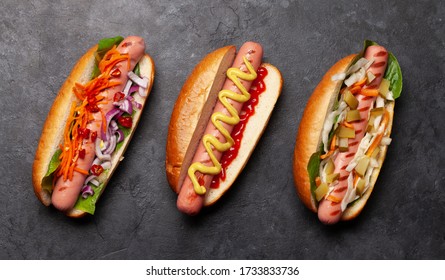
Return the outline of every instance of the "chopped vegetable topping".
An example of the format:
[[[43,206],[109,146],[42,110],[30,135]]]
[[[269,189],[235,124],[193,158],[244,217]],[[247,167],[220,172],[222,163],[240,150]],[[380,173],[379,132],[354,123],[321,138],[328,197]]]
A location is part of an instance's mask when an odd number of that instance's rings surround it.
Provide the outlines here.
[[[118,123],[122,126],[127,128],[131,128],[132,126],[132,117],[130,116],[122,116],[118,118]]]
[[[74,171],[79,171],[76,167],[78,157],[83,158],[85,154],[81,153],[83,140],[89,137],[90,131],[86,128],[87,124],[92,118],[92,113],[101,112],[103,114],[98,105],[105,102],[104,97],[99,95],[103,90],[120,84],[120,81],[111,81],[112,73],[110,73],[119,62],[128,61],[128,67],[130,67],[129,55],[120,53],[115,46],[105,54],[103,59],[99,63],[99,69],[101,74],[84,85],[76,83],[73,88],[73,92],[82,102],[78,105],[73,101],[64,131],[63,144],[61,147],[62,152],[60,156],[61,163],[58,168],[56,175],[58,177],[63,176],[63,180],[71,180]],[[91,136],[92,140],[97,137],[97,133],[93,132]],[[115,75],[118,73],[114,70]]]
[[[92,165],[91,169],[91,173],[96,176],[99,176],[104,170],[104,168],[100,165],[95,165],[97,164],[93,165]]]

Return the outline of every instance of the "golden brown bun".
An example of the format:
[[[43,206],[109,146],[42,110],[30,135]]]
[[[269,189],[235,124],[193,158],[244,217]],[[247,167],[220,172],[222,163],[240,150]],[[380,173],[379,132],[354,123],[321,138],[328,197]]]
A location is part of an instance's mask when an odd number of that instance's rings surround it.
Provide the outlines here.
[[[232,64],[235,57],[235,46],[229,46],[217,50],[206,56],[194,69],[181,90],[174,108],[170,122],[166,150],[166,170],[168,182],[174,191],[178,193],[198,145],[216,102],[218,93],[221,89],[225,79],[227,70]],[[266,126],[276,102],[281,92],[283,80],[281,74],[277,68],[269,64],[261,64],[269,71],[265,79],[266,91],[260,95],[256,111],[247,124],[240,146],[240,151],[237,157],[227,169],[226,180],[221,183],[219,189],[210,189],[207,193],[203,205],[208,206],[216,202],[230,187],[247,162]]]
[[[180,92],[176,102],[171,116],[168,133],[166,149],[166,173],[169,184],[176,193],[179,193],[180,185],[180,177],[184,177],[181,173],[182,165],[184,161],[191,161],[197,146],[188,148],[190,143],[197,143],[198,140],[192,138],[197,127],[202,128],[202,132],[199,136],[199,130],[194,136],[200,138],[205,127],[200,124],[207,124],[207,120],[210,118],[211,110],[204,110],[204,106],[209,96],[216,102],[217,93],[222,87],[227,69],[231,66],[234,59],[236,50],[235,46],[227,46],[216,50],[204,57],[191,73]],[[206,111],[207,116],[201,116],[203,111]],[[211,105],[209,109],[214,109]],[[199,126],[198,121],[201,121]]]
[[[310,189],[310,181],[307,169],[307,166],[311,156],[320,149],[321,137],[321,133],[326,116],[330,111],[341,87],[342,81],[332,81],[332,76],[339,73],[344,73],[347,69],[356,55],[352,54],[342,59],[332,66],[324,76],[309,99],[302,117],[297,135],[293,159],[293,169],[294,181],[298,195],[305,206],[314,212],[317,212],[317,205]],[[371,194],[387,152],[387,146],[383,146],[378,159],[379,167],[375,168],[371,176],[369,188],[359,199],[347,208],[342,215],[341,220],[350,220],[359,215]],[[389,114],[389,118],[388,125],[385,131],[385,136],[389,136],[392,128],[394,107],[394,102],[389,102],[385,107]]]
[[[337,96],[341,81],[335,82],[331,79],[333,75],[345,72],[355,55],[351,55],[342,59],[332,66],[324,76],[321,81],[317,86],[308,101],[302,117],[297,135],[293,159],[293,168],[294,180],[298,195],[307,208],[317,213],[317,207],[310,189],[310,182],[307,170],[307,166],[310,158],[319,148],[321,139],[321,133],[326,116],[331,109],[334,101]]]
[[[46,206],[51,205],[51,187],[45,187],[42,181],[47,171],[49,163],[53,155],[61,143],[66,120],[70,111],[70,107],[72,103],[76,98],[72,91],[75,83],[79,83],[84,84],[90,80],[91,74],[95,63],[94,53],[98,46],[94,46],[78,60],[72,71],[62,86],[49,112],[43,128],[40,140],[37,149],[33,167],[32,181],[34,188],[34,192],[41,202]],[[122,148],[112,156],[112,167],[104,184],[106,185],[110,179],[120,161],[123,159],[122,155],[126,149],[131,138],[140,119],[141,113],[152,87],[154,78],[154,63],[151,57],[146,53],[139,62],[141,74],[149,79],[147,90],[147,97],[143,98],[136,94],[135,98],[137,102],[141,103],[142,109],[137,111],[133,117],[133,128],[129,136],[125,138]],[[82,211],[74,209],[70,212],[66,213],[69,217],[80,217],[86,214]]]

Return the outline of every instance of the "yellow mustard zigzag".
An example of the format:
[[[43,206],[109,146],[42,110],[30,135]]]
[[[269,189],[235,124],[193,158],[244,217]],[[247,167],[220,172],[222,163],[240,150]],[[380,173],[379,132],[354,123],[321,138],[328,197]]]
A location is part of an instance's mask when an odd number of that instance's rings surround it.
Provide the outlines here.
[[[224,152],[230,149],[233,145],[234,141],[230,134],[221,122],[231,125],[235,125],[239,123],[240,119],[237,110],[232,106],[228,100],[229,98],[240,103],[244,103],[250,99],[250,95],[239,79],[250,81],[256,80],[257,75],[253,67],[246,57],[243,57],[244,62],[249,72],[250,73],[246,73],[237,68],[229,68],[227,72],[227,76],[236,86],[240,90],[242,94],[236,93],[230,90],[221,90],[218,95],[219,100],[225,107],[231,116],[227,116],[221,112],[212,113],[211,120],[214,125],[226,139],[226,143],[221,143],[217,138],[210,134],[204,135],[202,139],[203,144],[214,166],[207,166],[199,162],[196,162],[191,165],[188,170],[188,174],[194,186],[194,190],[197,194],[202,195],[206,193],[205,187],[200,185],[195,174],[197,171],[203,174],[216,175],[221,172],[221,165],[214,154],[212,148],[212,146],[220,152]]]

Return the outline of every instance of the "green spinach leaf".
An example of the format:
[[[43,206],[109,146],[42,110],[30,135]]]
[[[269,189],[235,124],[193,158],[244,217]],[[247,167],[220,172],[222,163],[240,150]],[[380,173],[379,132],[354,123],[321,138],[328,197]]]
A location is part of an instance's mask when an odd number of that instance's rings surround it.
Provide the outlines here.
[[[321,152],[320,151],[313,153],[309,160],[307,168],[309,176],[311,188],[312,195],[317,187],[315,181],[315,180],[319,175],[319,169],[321,160],[320,159]]]
[[[392,91],[394,99],[396,99],[401,96],[402,86],[402,75],[400,66],[397,60],[393,54],[389,52],[388,59],[388,65],[385,73],[384,78],[390,81],[390,90]]]

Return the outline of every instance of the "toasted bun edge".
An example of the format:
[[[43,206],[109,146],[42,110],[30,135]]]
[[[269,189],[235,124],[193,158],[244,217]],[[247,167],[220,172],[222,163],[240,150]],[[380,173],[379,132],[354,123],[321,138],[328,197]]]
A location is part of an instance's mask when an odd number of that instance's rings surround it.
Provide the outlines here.
[[[218,49],[206,55],[195,67],[188,77],[181,90],[175,103],[170,120],[166,145],[166,159],[165,164],[167,180],[170,186],[174,192],[179,193],[180,187],[186,172],[182,171],[182,167],[185,162],[190,161],[197,147],[189,147],[190,143],[195,143],[199,141],[193,138],[200,137],[196,127],[200,127],[200,123],[207,123],[207,119],[211,116],[202,116],[206,105],[212,107],[212,102],[216,103],[217,93],[222,87],[223,79],[221,78],[232,63],[234,59],[236,50],[235,46],[227,46]],[[208,101],[210,95],[212,100]]]
[[[332,81],[332,76],[336,74],[345,72],[356,54],[352,54],[338,61],[328,70],[314,90],[308,101],[302,116],[297,134],[293,158],[293,172],[294,182],[298,196],[305,206],[314,212],[317,212],[317,205],[312,195],[310,185],[310,181],[307,168],[311,155],[318,151],[320,145],[321,133],[325,119],[332,106],[334,100],[338,95],[338,91],[341,81]]]

